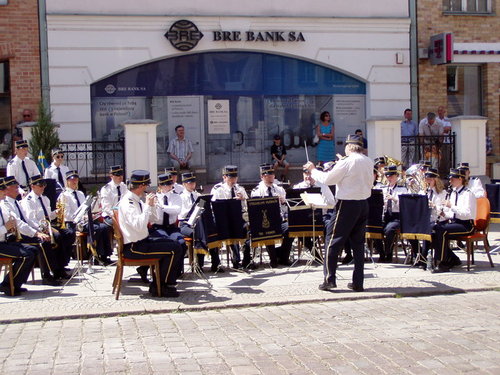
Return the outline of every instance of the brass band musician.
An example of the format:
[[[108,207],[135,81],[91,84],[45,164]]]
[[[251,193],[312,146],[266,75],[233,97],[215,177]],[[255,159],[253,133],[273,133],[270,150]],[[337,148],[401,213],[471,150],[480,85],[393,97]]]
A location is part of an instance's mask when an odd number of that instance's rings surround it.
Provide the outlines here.
[[[109,175],[110,177],[110,181],[100,189],[100,202],[102,211],[101,215],[105,223],[111,227],[112,225],[113,209],[117,207],[120,200],[128,190],[127,185],[123,182],[124,172],[121,165],[115,165],[110,167]]]

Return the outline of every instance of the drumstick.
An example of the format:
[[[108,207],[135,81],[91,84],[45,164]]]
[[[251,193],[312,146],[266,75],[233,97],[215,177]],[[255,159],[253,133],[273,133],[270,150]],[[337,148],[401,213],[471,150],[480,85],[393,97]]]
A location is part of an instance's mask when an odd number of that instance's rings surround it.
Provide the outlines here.
[[[304,140],[305,151],[306,155],[307,162],[309,162],[309,158],[308,153],[306,140]]]

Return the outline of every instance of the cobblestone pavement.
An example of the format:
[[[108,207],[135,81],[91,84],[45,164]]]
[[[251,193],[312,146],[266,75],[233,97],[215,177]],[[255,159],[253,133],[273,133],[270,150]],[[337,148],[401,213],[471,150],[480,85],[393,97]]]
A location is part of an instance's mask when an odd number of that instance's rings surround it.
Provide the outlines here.
[[[115,267],[97,267],[94,274],[77,276],[64,289],[40,285],[38,280],[33,285],[31,281],[25,286],[30,290],[19,297],[0,297],[0,323],[69,318],[109,316],[114,315],[186,311],[293,303],[302,302],[393,297],[398,296],[410,296],[490,290],[500,288],[500,254],[491,255],[497,267],[491,269],[484,252],[480,250],[475,253],[475,264],[468,273],[465,266],[453,269],[451,273],[435,274],[401,264],[378,264],[368,263],[365,267],[365,293],[357,293],[350,291],[346,287],[351,278],[353,266],[340,265],[338,269],[338,290],[334,293],[319,291],[317,287],[322,281],[322,266],[315,266],[305,269],[303,262],[293,268],[281,267],[274,270],[264,266],[250,273],[232,271],[221,274],[206,273],[213,285],[211,290],[200,278],[194,278],[188,273],[186,279],[180,280],[178,287],[182,297],[173,299],[151,298],[147,292],[147,285],[127,281],[131,275],[137,277],[134,267],[126,267],[124,281],[120,298],[117,302],[111,292]],[[500,233],[489,234],[493,245],[500,242]],[[465,264],[465,252],[456,252]]]
[[[25,374],[142,374],[371,374],[500,374],[500,368],[500,291],[489,291],[463,294],[435,296],[307,303],[274,306],[115,317],[17,323],[0,326],[2,340],[0,345],[1,373],[10,375]]]

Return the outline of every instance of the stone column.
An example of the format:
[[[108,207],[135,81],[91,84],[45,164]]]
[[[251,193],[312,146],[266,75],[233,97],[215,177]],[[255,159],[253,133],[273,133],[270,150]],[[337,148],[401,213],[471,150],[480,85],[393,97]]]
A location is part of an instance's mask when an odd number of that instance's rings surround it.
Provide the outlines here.
[[[485,175],[486,171],[486,126],[487,118],[479,116],[458,116],[450,119],[452,126],[452,132],[456,133],[455,144],[456,165],[462,162],[469,162],[471,175]]]
[[[157,144],[156,129],[159,124],[157,121],[145,119],[139,120],[130,120],[121,124],[125,130],[125,169],[126,179],[130,178],[130,174],[133,170],[140,169],[147,170],[150,172],[151,184],[157,186]]]
[[[386,155],[398,160],[401,160],[401,118],[397,117],[375,117],[367,119],[367,130],[368,152],[368,156],[372,159],[381,156]]]

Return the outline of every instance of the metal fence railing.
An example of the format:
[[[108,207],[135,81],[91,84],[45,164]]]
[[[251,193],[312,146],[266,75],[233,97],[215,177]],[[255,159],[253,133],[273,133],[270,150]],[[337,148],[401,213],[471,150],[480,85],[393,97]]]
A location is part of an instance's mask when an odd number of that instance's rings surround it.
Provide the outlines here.
[[[417,163],[421,160],[427,160],[431,162],[431,166],[437,169],[439,173],[442,177],[448,174],[449,169],[456,166],[455,139],[455,133],[451,135],[441,136],[403,136],[401,141],[402,153],[402,163],[407,167]]]
[[[125,155],[124,140],[118,141],[101,141],[79,142],[61,142],[60,146],[65,154],[66,164],[70,170],[77,170],[83,183],[96,184],[105,183],[109,181],[109,170],[111,165],[121,165],[125,169]]]

